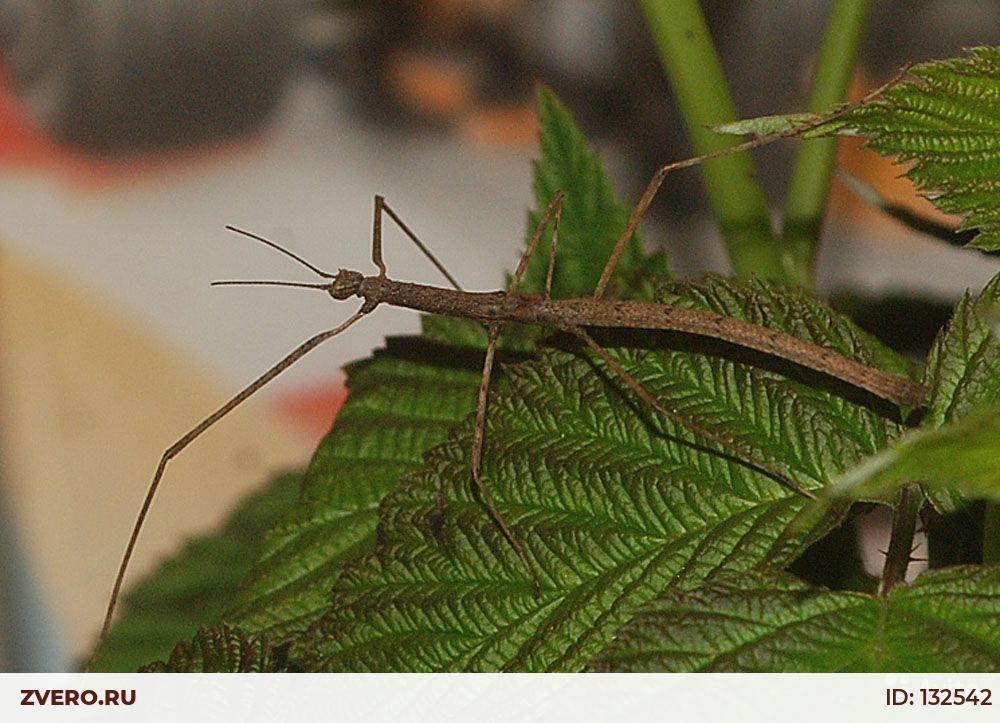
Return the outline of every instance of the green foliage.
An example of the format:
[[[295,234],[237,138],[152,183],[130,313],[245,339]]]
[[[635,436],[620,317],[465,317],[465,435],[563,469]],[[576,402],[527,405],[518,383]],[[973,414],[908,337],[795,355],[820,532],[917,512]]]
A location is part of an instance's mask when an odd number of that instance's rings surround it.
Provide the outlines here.
[[[131,588],[121,601],[124,613],[112,628],[94,668],[94,672],[133,672],[143,663],[167,655],[179,639],[187,639],[200,628],[217,623],[231,602],[235,591],[249,572],[259,552],[263,534],[293,506],[301,478],[297,475],[284,475],[275,479],[263,490],[247,498],[216,533],[189,542],[178,554]]]
[[[867,459],[831,486],[830,494],[858,499],[889,499],[900,487],[918,482],[926,489],[958,492],[968,497],[1000,500],[1000,406],[987,406],[970,413],[957,422],[948,423],[940,427],[924,429],[907,436],[891,447]]]
[[[810,538],[786,529],[806,499],[692,431],[637,410],[637,402],[581,354],[546,349],[538,359],[504,369],[509,385],[492,396],[483,477],[541,579],[541,595],[534,597],[530,577],[470,490],[469,456],[471,419],[427,457],[425,469],[407,478],[381,505],[378,550],[350,563],[333,587],[333,608],[292,645],[291,660],[302,669],[353,671],[444,670],[579,670],[643,604],[665,588],[689,588],[720,572],[784,566],[800,553]],[[618,360],[668,406],[772,461],[802,486],[816,489],[899,433],[896,426],[863,407],[768,370],[709,355],[678,351],[617,349]],[[802,294],[789,297],[767,283],[736,285],[717,278],[702,286],[678,285],[668,293],[702,309],[724,310],[866,359],[887,353],[849,323]],[[808,307],[813,314],[787,313],[799,306]]]
[[[927,409],[924,425],[931,428],[962,419],[976,405],[1000,404],[1000,339],[991,327],[989,318],[1000,304],[1000,274],[997,274],[975,300],[967,293],[959,303],[948,325],[939,335],[930,352],[924,381],[928,388]],[[958,491],[932,490],[929,497],[937,509],[944,512],[955,510],[961,503],[961,496]]]
[[[231,673],[282,672],[285,668],[264,636],[248,636],[238,629],[225,625],[220,625],[214,628],[199,630],[191,641],[178,643],[166,661],[157,661],[143,667],[140,672],[208,673]]]
[[[911,586],[893,588],[887,599],[860,593],[827,590],[809,585],[789,575],[751,574],[712,581],[690,592],[670,591],[642,609],[590,666],[592,670],[618,672],[691,671],[792,672],[982,672],[1000,668],[1000,567],[958,567],[925,573]]]
[[[635,397],[601,361],[568,339],[519,326],[506,331],[487,420],[483,478],[540,579],[537,596],[530,576],[473,490],[469,457],[484,335],[477,323],[428,316],[420,338],[393,339],[373,358],[350,368],[351,397],[309,465],[297,503],[272,527],[249,574],[222,618],[226,624],[179,645],[158,670],[285,669],[349,671],[727,669],[754,670],[983,670],[997,667],[1000,575],[995,568],[956,568],[931,572],[910,587],[895,587],[886,598],[811,586],[781,572],[838,521],[842,508],[802,523],[807,497],[783,485],[780,476],[819,494],[840,478],[864,478],[865,494],[886,495],[900,482],[938,483],[937,505],[957,504],[958,492],[979,493],[996,487],[996,417],[973,411],[985,403],[1000,404],[1000,348],[989,330],[1000,295],[998,279],[977,300],[966,296],[935,344],[923,379],[930,389],[922,429],[909,437],[899,422],[827,377],[730,345],[675,335],[606,330],[597,335],[616,360],[687,424],[662,418]],[[910,174],[945,209],[971,213],[967,225],[981,226],[980,245],[996,241],[996,120],[982,109],[996,98],[996,50],[976,48],[971,58],[921,66],[914,71],[922,81],[895,87],[881,104],[853,113],[838,130],[869,133],[877,150],[917,162]],[[787,333],[898,375],[915,375],[910,364],[808,294],[753,279],[738,283],[715,277],[656,289],[669,275],[663,255],[646,253],[633,237],[611,288],[613,294],[714,311]],[[555,287],[557,297],[589,294],[630,212],[616,200],[599,162],[560,102],[546,89],[539,90],[542,158],[535,165],[536,208],[528,234],[557,190],[566,192]],[[545,282],[548,237],[531,261],[522,291],[538,293]],[[763,118],[735,129],[769,133],[779,121]],[[215,620],[200,619],[177,638]]]
[[[376,508],[384,495],[406,474],[420,468],[424,451],[445,440],[449,429],[473,409],[479,374],[474,363],[462,365],[448,348],[411,339],[392,340],[373,359],[349,368],[350,397],[339,413],[335,428],[320,444],[305,475],[299,501],[268,534],[256,565],[224,619],[248,631],[265,632],[274,639],[283,639],[311,623],[329,604],[329,591],[344,562],[375,547]]]
[[[803,134],[805,138],[833,134],[866,136],[869,147],[883,155],[897,157],[901,163],[913,164],[905,175],[944,212],[967,216],[959,231],[978,229],[979,234],[967,245],[990,251],[1000,250],[1000,195],[997,190],[1000,180],[1000,47],[977,47],[969,49],[969,57],[930,62],[914,66],[909,72],[918,80],[894,85],[885,92],[881,101],[867,104],[844,116]],[[716,126],[712,130],[726,134],[763,136],[786,132],[820,117],[814,114],[797,113],[747,119]]]
[[[456,350],[462,347],[477,349],[486,346],[482,326],[466,320],[426,316],[423,339],[394,340],[372,360],[351,367],[349,378],[351,393],[339,415],[335,430],[322,441],[306,474],[299,503],[269,534],[261,557],[225,620],[246,630],[265,631],[275,639],[286,639],[310,624],[329,604],[329,592],[345,562],[375,547],[376,507],[398,480],[421,466],[424,453],[445,440],[448,430],[473,410],[482,366],[481,355]],[[596,156],[590,152],[567,110],[544,88],[538,93],[542,126],[542,159],[535,164],[535,185],[541,210],[548,203],[558,184],[566,192],[557,269],[568,266],[573,273],[560,272],[555,290],[573,294],[587,291],[576,284],[580,273],[595,282],[627,219],[628,209],[616,200]],[[643,254],[637,239],[632,239],[617,278],[619,291],[635,295],[648,294],[655,279],[667,278],[663,254]],[[506,336],[506,347],[530,352],[538,335],[519,328]],[[525,277],[524,291],[542,291],[547,266],[534,264]],[[548,253],[540,250],[534,259],[548,259]],[[533,215],[528,237],[540,212]]]
[[[915,66],[910,71],[918,81],[899,84],[886,91],[883,102],[862,107],[838,123],[841,133],[855,133],[869,137],[868,145],[881,154],[895,156],[901,161],[914,164],[906,175],[945,212],[968,215],[962,229],[978,228],[981,234],[969,245],[988,250],[1000,250],[1000,195],[996,190],[1000,182],[1000,61],[1000,47],[970,48],[968,57],[931,62]]]
[[[1000,403],[1000,340],[991,328],[990,315],[1000,304],[1000,273],[990,282],[976,299],[967,293],[957,306],[948,325],[939,335],[929,355],[925,383],[930,390],[926,401],[927,411],[925,425],[936,426],[961,419],[976,405]]]
[[[924,377],[928,390],[922,428],[862,462],[835,482],[824,495],[829,501],[839,496],[857,499],[888,499],[902,486],[918,483],[929,493],[931,501],[943,512],[953,511],[961,504],[962,496],[1000,500],[1000,379],[1000,343],[991,329],[989,316],[1000,302],[1000,278],[998,274],[977,298],[966,294],[957,306],[951,319],[935,340]]]
[[[541,128],[540,145],[542,158],[534,163],[534,192],[538,208],[529,215],[529,234],[537,225],[545,209],[559,190],[566,194],[558,240],[560,254],[554,271],[553,297],[585,296],[592,293],[610,253],[626,226],[631,209],[617,199],[598,157],[588,149],[586,141],[566,108],[551,91],[542,86],[538,91],[538,109]],[[648,297],[651,290],[646,280],[670,278],[665,256],[661,253],[646,254],[637,233],[629,241],[609,288],[609,295],[621,297]],[[543,291],[548,264],[551,233],[547,233],[529,264],[522,287],[527,294]]]

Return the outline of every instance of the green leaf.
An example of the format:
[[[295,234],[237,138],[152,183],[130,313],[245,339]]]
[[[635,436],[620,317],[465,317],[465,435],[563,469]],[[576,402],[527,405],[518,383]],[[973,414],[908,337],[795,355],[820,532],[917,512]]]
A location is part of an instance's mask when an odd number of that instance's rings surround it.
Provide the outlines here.
[[[967,415],[959,421],[911,433],[889,448],[867,459],[841,477],[830,489],[831,495],[859,499],[887,499],[900,488],[908,484],[919,483],[925,489],[958,492],[968,497],[1000,500],[1000,406],[986,406]]]
[[[190,638],[200,627],[216,624],[232,601],[234,592],[250,570],[260,550],[261,538],[267,529],[292,507],[301,479],[299,475],[279,476],[263,490],[247,498],[216,533],[191,541],[178,554],[131,588],[122,598],[123,615],[113,626],[94,667],[94,672],[134,672],[142,663],[168,655],[177,640]]]
[[[344,562],[374,547],[377,504],[402,476],[418,468],[426,451],[445,440],[448,430],[474,409],[483,359],[469,349],[484,349],[487,340],[482,325],[469,320],[431,316],[423,317],[423,339],[394,340],[373,360],[353,366],[349,380],[351,393],[330,435],[321,443],[308,470],[299,504],[269,535],[257,565],[225,619],[250,631],[265,631],[280,641],[309,625],[329,604],[329,592]],[[561,228],[556,290],[566,293],[589,293],[626,221],[628,212],[614,197],[597,157],[591,153],[568,112],[549,91],[539,91],[542,157],[535,165],[535,188],[542,209],[558,189],[567,194]],[[651,297],[653,285],[669,277],[663,254],[643,254],[637,239],[633,239],[619,267],[617,290],[627,295]],[[502,338],[501,348],[524,354],[532,351],[541,333],[536,329],[512,324]],[[539,248],[521,291],[542,291],[548,254]],[[590,286],[575,286],[577,273],[594,279]]]
[[[918,80],[894,85],[884,92],[881,100],[867,104],[843,116],[801,134],[805,138],[836,134],[868,136],[868,146],[882,155],[895,157],[902,163],[913,165],[905,174],[942,211],[967,217],[958,232],[978,229],[978,235],[967,245],[989,251],[1000,251],[1000,139],[1000,46],[982,46],[968,49],[968,57],[935,61],[914,66],[909,72]],[[713,128],[720,133],[763,136],[788,132],[819,117],[807,112],[741,120]]]
[[[923,426],[932,428],[962,419],[976,405],[1000,404],[1000,340],[991,328],[991,316],[1000,303],[1000,273],[987,284],[979,296],[974,298],[967,293],[957,306],[950,322],[939,334],[930,352],[924,382],[929,390],[926,402],[927,410]],[[945,491],[931,492],[931,500],[941,512],[953,511],[961,504],[961,497]]]
[[[566,194],[559,234],[558,255],[554,274],[553,297],[574,297],[591,295],[612,249],[626,226],[631,209],[617,199],[599,159],[588,147],[585,139],[568,110],[550,90],[540,85],[538,92],[541,158],[534,163],[534,187],[537,209],[529,215],[528,237],[534,231],[545,209],[559,190]],[[637,233],[629,242],[620,260],[609,290],[610,295],[634,298],[650,294],[647,282],[650,278],[663,281],[669,279],[669,269],[663,253],[645,254]],[[548,264],[550,233],[544,237],[528,266],[521,290],[528,293],[543,291]]]
[[[804,125],[817,121],[821,116],[815,113],[793,113],[791,114],[771,115],[739,120],[727,123],[711,126],[714,132],[727,135],[751,135],[760,137],[780,133],[787,133]]]
[[[154,662],[141,668],[139,672],[216,673],[283,672],[284,666],[264,636],[248,636],[238,629],[225,625],[220,625],[214,628],[200,630],[190,642],[182,642],[175,647],[167,660]]]
[[[929,391],[926,403],[928,410],[924,422],[929,426],[938,426],[961,418],[977,405],[1000,402],[1000,339],[991,329],[991,314],[1000,304],[1000,273],[987,284],[979,296],[974,298],[967,293],[957,306],[950,322],[939,334],[930,353],[925,378]]]
[[[915,66],[910,71],[918,81],[899,84],[886,91],[882,101],[862,107],[834,124],[840,133],[865,135],[869,138],[868,146],[883,155],[897,157],[901,162],[914,164],[906,174],[943,212],[967,215],[960,230],[979,229],[979,236],[969,245],[991,251],[1000,249],[1000,115],[1000,47],[976,47],[968,50],[968,57],[936,61]]]
[[[378,549],[348,564],[333,589],[333,608],[293,643],[291,658],[301,668],[311,670],[579,670],[645,602],[670,587],[691,587],[720,572],[784,566],[812,539],[786,530],[805,500],[767,474],[685,428],[652,415],[582,353],[546,349],[538,360],[505,367],[506,384],[494,391],[488,417],[484,480],[540,576],[541,596],[534,597],[530,577],[471,491],[469,459],[471,420],[428,456],[426,465],[387,496],[380,509]],[[666,405],[774,463],[803,487],[817,488],[897,435],[899,427],[861,406],[789,378],[782,371],[753,367],[714,355],[664,350],[661,337],[651,350],[615,350],[616,357]],[[800,293],[788,295],[761,281],[739,286],[716,278],[703,285],[679,286],[667,293],[688,303],[766,324],[869,361],[893,356],[845,320]]]
[[[334,429],[319,445],[304,478],[300,497],[294,508],[269,531],[256,565],[225,616],[225,621],[252,632],[266,632],[273,640],[282,640],[311,623],[329,604],[329,592],[345,561],[374,548],[377,508],[382,497],[406,474],[419,468],[425,451],[446,439],[448,430],[473,409],[482,361],[476,356],[415,338],[394,338],[370,360],[351,366],[348,379],[350,394],[339,414]]]
[[[840,497],[859,499],[888,499],[902,486],[919,483],[928,493],[932,502],[942,512],[952,511],[961,504],[963,497],[1000,500],[1000,343],[991,330],[990,315],[1000,301],[1000,276],[996,276],[986,287],[980,296],[974,299],[968,294],[960,301],[949,324],[940,332],[931,351],[924,381],[929,389],[923,426],[848,471],[828,489],[827,501]]]
[[[1000,567],[958,567],[925,572],[911,586],[896,586],[885,599],[866,594],[817,588],[784,574],[752,574],[711,581],[693,591],[671,591],[644,607],[590,666],[593,670],[610,672],[711,671],[776,672],[993,672],[1000,667]]]

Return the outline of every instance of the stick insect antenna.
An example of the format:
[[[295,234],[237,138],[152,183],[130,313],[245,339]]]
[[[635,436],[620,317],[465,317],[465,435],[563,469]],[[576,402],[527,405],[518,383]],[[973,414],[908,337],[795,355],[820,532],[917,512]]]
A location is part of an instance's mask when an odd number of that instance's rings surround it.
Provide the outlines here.
[[[322,277],[332,279],[335,275],[324,271],[295,253],[277,243],[256,234],[228,224],[225,228],[230,231],[239,234],[257,241],[283,254]]]
[[[362,309],[335,328],[319,333],[301,344],[213,413],[189,431],[163,453],[155,472],[132,530],[127,546],[120,564],[97,642],[84,670],[88,672],[92,669],[107,637],[116,608],[122,586],[137,540],[169,461],[215,424],[293,364],[319,345],[344,331],[366,315],[366,311]]]
[[[279,280],[221,280],[211,282],[209,286],[271,286],[325,290],[330,289],[330,284],[322,283],[315,283],[299,282]]]

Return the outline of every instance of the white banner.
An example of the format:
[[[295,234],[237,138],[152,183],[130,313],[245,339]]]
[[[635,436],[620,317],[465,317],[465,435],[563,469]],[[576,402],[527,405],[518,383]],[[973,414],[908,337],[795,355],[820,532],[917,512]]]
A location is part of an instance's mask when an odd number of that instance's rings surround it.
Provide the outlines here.
[[[1000,709],[1000,675],[922,675],[828,674],[818,675],[684,674],[662,675],[628,674],[420,674],[398,675],[271,674],[265,675],[171,674],[0,674],[0,720],[78,721],[83,720],[204,721],[322,721],[476,723],[536,721],[597,722],[760,722],[857,723],[864,721],[997,720]]]

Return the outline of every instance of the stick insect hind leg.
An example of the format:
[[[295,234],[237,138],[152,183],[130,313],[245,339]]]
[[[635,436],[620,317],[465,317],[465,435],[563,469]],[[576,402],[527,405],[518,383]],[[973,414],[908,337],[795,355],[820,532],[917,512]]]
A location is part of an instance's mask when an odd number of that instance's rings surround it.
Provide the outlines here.
[[[647,390],[644,385],[611,356],[609,352],[596,341],[591,336],[584,328],[577,326],[566,326],[564,330],[580,339],[644,402],[662,416],[706,439],[715,443],[775,478],[784,486],[794,492],[814,499],[815,495],[798,484],[787,475],[768,463],[750,449],[729,438],[722,436],[691,420],[683,414],[668,409]]]
[[[631,374],[619,363],[581,326],[567,326],[562,329],[578,338],[596,355],[644,402],[662,416],[733,453],[739,459],[743,459],[775,478],[790,490],[810,498],[816,497],[744,445],[731,438],[715,433],[690,419],[685,415],[668,409],[662,404]],[[764,144],[764,140],[759,138],[721,151],[663,166],[653,176],[632,212],[623,231],[612,250],[593,293],[595,299],[602,298],[629,240],[634,235],[640,221],[670,171],[695,165],[709,159],[751,149]],[[552,273],[554,254],[550,260],[549,279]]]
[[[358,311],[338,326],[315,335],[302,343],[218,409],[195,426],[168,448],[161,456],[137,517],[120,563],[95,647],[84,668],[86,673],[92,669],[107,637],[117,606],[126,574],[142,528],[169,462],[209,429],[300,359],[320,345],[345,331],[374,310],[375,306],[366,302]],[[382,256],[381,215],[383,210],[419,248],[456,288],[461,289],[451,275],[409,228],[386,204],[381,196],[375,198],[375,215],[373,223],[372,258],[382,277],[387,273]],[[227,229],[255,240],[287,256],[324,279],[334,279],[336,275],[328,273],[291,251],[263,237],[228,225]],[[323,285],[252,281],[248,282],[215,282],[219,284],[235,283],[270,284],[323,288]]]

